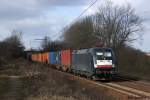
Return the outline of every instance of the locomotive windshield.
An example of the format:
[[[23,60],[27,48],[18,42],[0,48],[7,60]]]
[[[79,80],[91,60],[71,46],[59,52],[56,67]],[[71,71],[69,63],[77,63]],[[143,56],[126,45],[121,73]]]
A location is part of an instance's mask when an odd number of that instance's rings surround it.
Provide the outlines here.
[[[112,53],[110,52],[97,52],[96,55],[97,60],[112,60]]]
[[[97,60],[112,60],[112,54],[111,50],[96,50],[96,56]]]

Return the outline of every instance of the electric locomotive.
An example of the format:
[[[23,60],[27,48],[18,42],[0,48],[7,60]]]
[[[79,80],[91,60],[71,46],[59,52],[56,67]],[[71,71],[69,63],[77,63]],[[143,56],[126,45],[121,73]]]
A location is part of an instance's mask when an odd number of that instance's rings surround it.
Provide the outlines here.
[[[72,63],[71,70],[74,74],[75,73],[79,74],[84,75],[93,79],[102,79],[102,78],[106,79],[110,79],[112,76],[115,70],[115,56],[112,49],[110,48],[97,48],[99,47],[95,48],[86,49],[78,50],[73,50],[72,55]]]

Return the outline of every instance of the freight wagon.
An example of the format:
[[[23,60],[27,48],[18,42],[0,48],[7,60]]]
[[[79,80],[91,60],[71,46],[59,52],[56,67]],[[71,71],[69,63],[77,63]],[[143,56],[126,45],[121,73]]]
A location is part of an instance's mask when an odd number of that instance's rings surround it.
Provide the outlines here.
[[[62,50],[61,53],[61,65],[60,65],[62,70],[65,71],[70,71],[71,67],[72,55],[72,50]]]
[[[49,63],[52,65],[56,65],[56,62],[57,52],[49,52]]]
[[[30,58],[34,61],[41,62],[47,62],[48,64],[55,65],[56,68],[63,71],[67,72],[71,72],[77,74],[83,75],[94,79],[99,78],[111,78],[115,68],[115,56],[112,49],[110,48],[89,48],[91,49],[73,50],[64,50],[52,52],[41,53],[37,54],[32,54],[32,58]]]

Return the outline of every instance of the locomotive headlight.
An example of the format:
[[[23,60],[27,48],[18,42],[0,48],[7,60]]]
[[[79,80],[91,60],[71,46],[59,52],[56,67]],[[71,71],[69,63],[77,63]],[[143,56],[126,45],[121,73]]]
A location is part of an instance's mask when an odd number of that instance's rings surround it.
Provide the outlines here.
[[[113,69],[115,66],[115,64],[112,64]]]

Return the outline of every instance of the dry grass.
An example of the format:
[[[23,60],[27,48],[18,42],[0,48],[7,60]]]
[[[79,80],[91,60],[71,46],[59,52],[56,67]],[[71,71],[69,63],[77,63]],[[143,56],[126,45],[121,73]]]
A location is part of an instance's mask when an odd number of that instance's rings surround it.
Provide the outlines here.
[[[67,97],[61,96],[57,96],[53,95],[55,96],[43,95],[45,96],[33,97],[28,97],[27,100],[78,100],[72,97]],[[85,100],[86,100],[86,99],[85,98]]]
[[[50,66],[34,63],[30,63],[26,61],[21,61],[23,62],[19,62],[15,63],[15,67],[12,67],[6,71],[0,72],[0,75],[5,75],[3,74],[22,76],[28,76],[28,77],[20,79],[21,83],[21,89],[19,89],[18,94],[19,92],[18,96],[21,92],[21,97],[19,97],[23,100],[116,100],[116,99],[108,94],[106,94],[104,90],[100,90],[100,89],[89,84],[84,84],[86,83],[73,79],[72,79],[66,75],[58,72],[53,69],[50,68]]]

